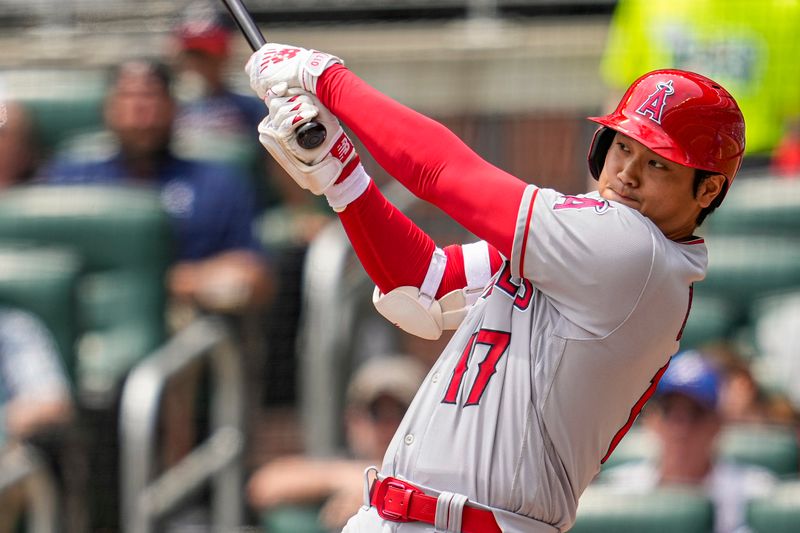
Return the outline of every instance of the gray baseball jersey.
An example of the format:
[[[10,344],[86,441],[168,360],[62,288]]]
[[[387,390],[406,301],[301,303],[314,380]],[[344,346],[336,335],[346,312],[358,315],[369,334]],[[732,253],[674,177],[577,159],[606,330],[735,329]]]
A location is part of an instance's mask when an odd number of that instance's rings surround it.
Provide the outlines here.
[[[385,455],[381,473],[433,488],[464,494],[471,500],[498,510],[494,515],[504,531],[533,531],[531,518],[566,530],[574,521],[578,499],[654,389],[671,356],[678,351],[678,341],[691,301],[691,283],[703,279],[708,256],[702,239],[679,243],[668,240],[653,223],[633,209],[602,199],[597,193],[570,197],[531,185],[526,190],[519,209],[512,254],[470,311],[420,388]]]

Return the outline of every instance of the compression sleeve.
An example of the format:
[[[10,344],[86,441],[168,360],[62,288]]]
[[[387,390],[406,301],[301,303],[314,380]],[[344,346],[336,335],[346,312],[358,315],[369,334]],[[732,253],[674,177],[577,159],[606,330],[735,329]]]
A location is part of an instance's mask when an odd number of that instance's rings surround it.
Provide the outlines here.
[[[526,183],[486,162],[444,126],[400,104],[371,87],[343,66],[335,65],[326,70],[318,81],[317,92],[322,103],[353,131],[380,165],[414,194],[440,208],[464,227],[499,250],[505,257],[510,257],[518,209]]]
[[[339,213],[339,217],[359,259],[370,277],[384,294],[400,286],[420,286],[427,272],[436,245],[431,238],[385,198],[372,181],[366,191]],[[467,284],[463,252],[460,245],[452,245],[444,249],[448,259],[444,275],[436,294],[438,298],[454,290],[464,288]],[[489,259],[491,272],[496,272],[502,263],[502,258],[497,250],[489,246]]]

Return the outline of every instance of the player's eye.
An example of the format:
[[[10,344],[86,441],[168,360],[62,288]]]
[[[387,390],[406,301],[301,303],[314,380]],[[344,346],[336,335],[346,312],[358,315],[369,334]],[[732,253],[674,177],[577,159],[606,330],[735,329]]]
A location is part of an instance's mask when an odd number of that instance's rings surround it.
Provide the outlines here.
[[[664,165],[664,164],[658,161],[654,160],[650,160],[649,165],[657,169],[663,170],[668,168]]]
[[[624,152],[630,152],[630,151],[626,144],[622,142],[618,142],[616,143],[620,150],[621,150]]]

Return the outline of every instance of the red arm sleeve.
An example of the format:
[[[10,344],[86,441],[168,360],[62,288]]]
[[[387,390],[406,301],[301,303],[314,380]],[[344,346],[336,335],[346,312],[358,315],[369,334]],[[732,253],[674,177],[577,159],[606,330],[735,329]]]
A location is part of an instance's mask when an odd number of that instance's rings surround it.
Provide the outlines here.
[[[374,183],[370,183],[366,191],[338,215],[359,259],[370,277],[385,294],[398,286],[420,286],[429,268],[431,257],[436,246],[433,240],[385,198]],[[436,298],[467,285],[463,255],[460,246],[454,245],[444,249],[448,259],[445,273],[437,291]],[[491,269],[494,273],[503,261],[498,251],[490,246],[489,251]]]
[[[442,125],[398,103],[369,86],[340,64],[327,69],[320,78],[317,87],[318,98],[354,132],[381,166],[415,195],[436,205],[467,229],[499,250],[505,257],[510,257],[518,208],[526,184],[485,161]]]

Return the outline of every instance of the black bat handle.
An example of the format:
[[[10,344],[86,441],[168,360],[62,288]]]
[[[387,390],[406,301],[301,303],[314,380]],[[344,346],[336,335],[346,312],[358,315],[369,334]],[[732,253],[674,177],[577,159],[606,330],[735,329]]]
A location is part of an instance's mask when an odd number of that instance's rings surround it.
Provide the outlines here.
[[[253,51],[260,49],[266,42],[262,33],[241,1],[242,0],[222,0]],[[297,129],[297,139],[300,146],[306,149],[312,149],[317,147],[323,143],[327,136],[327,133],[323,125],[315,121],[311,121],[303,125]]]

